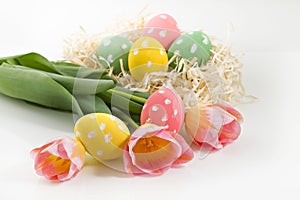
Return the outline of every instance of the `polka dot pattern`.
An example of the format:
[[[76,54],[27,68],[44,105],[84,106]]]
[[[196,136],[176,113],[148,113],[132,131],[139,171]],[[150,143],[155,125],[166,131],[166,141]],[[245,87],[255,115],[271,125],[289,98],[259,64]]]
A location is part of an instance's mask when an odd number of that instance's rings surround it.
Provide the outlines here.
[[[160,54],[163,56],[165,52],[163,49],[160,49]]]
[[[119,130],[124,131],[125,130],[124,126],[120,125],[118,125]]]
[[[166,105],[171,104],[171,100],[167,98],[166,98],[164,102]]]
[[[76,131],[75,134],[76,137],[80,137],[80,132],[78,131]]]
[[[112,137],[110,133],[108,133],[104,135],[105,144],[106,142],[108,144],[112,139]]]
[[[96,116],[92,114],[88,116],[92,119],[95,119],[96,117]]]
[[[127,49],[128,47],[128,45],[126,44],[122,44],[122,49]]]
[[[177,26],[177,23],[173,17],[167,14],[159,14],[150,19],[145,25],[145,29],[143,32],[143,36],[147,36],[153,38],[157,40],[162,44],[165,49],[168,49],[174,40],[180,36],[180,31]]]
[[[168,55],[170,59],[174,54],[175,54],[180,56],[186,59],[191,60],[196,57],[199,65],[205,64],[209,59],[210,55],[210,51],[212,46],[210,41],[207,35],[202,32],[198,31],[194,31],[182,35],[175,40],[172,44],[168,50]]]
[[[117,158],[122,156],[123,146],[125,142],[129,138],[130,134],[128,129],[125,124],[121,120],[114,116],[108,114],[102,113],[95,113],[84,116],[77,121],[75,125],[74,132],[77,139],[82,142],[86,149],[92,156],[100,161],[105,160],[109,160]],[[96,117],[90,117],[94,115]]]
[[[90,138],[90,139],[94,137],[95,137],[96,133],[96,131],[90,131],[88,134],[88,138]]]
[[[147,32],[148,33],[150,34],[151,33],[154,31],[154,28],[149,28]]]
[[[128,62],[130,72],[133,78],[138,81],[141,81],[146,73],[154,72],[159,71],[167,71],[167,67],[165,67],[165,64],[167,64],[168,60],[167,54],[162,45],[156,40],[152,38],[148,37],[140,37],[133,45],[129,53]]]
[[[102,131],[105,129],[106,125],[107,124],[101,123],[100,124],[99,129]]]
[[[182,44],[183,40],[184,39],[180,39],[176,41],[176,44]]]
[[[180,50],[176,50],[175,49],[174,54],[179,55],[180,55]]]
[[[154,105],[153,107],[152,105],[152,111],[154,111],[154,112],[158,110],[158,106]]]
[[[116,121],[117,118],[115,116],[111,115],[109,116],[112,121]]]
[[[210,44],[209,43],[208,39],[206,38],[208,37],[205,37],[202,42],[206,45]]]
[[[103,150],[98,150],[97,153],[98,156],[102,156],[103,154]]]
[[[109,54],[107,58],[107,60],[109,63],[113,63],[113,55],[111,54]]]
[[[174,90],[167,88],[162,88],[152,94],[147,100],[144,108],[141,113],[141,125],[147,122],[162,126],[168,126],[167,130],[171,131],[175,134],[179,132],[182,126],[184,119],[184,107],[183,103],[181,99]],[[176,132],[173,131],[176,130]]]
[[[111,40],[109,39],[110,40],[106,40],[103,42],[103,46],[107,47],[108,46],[111,44]]]
[[[165,20],[169,17],[166,15],[162,14],[158,16],[163,19],[164,20]]]
[[[167,31],[166,30],[163,30],[159,31],[159,36],[163,38],[165,38],[167,35]]]
[[[193,55],[197,50],[198,48],[198,45],[197,44],[193,44],[190,51]]]
[[[113,73],[117,75],[121,72],[120,63],[120,59],[124,60],[123,61],[123,66],[126,72],[127,70],[128,72],[128,56],[132,43],[131,41],[121,36],[117,35],[109,37],[107,37],[101,40],[97,49],[96,50],[96,55],[98,59],[98,60],[102,67],[107,68],[113,67],[114,68]]]
[[[176,110],[175,108],[174,111],[173,115],[176,116],[177,116],[178,112],[177,108]]]
[[[166,122],[168,119],[167,115],[164,115],[161,120],[162,122]]]
[[[148,40],[146,38],[142,43],[142,47],[148,47]]]

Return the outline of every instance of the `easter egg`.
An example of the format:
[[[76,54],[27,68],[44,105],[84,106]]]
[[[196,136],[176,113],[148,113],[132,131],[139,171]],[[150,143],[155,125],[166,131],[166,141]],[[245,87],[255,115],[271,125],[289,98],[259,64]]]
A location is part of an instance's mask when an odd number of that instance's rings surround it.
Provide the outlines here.
[[[165,49],[168,49],[172,43],[176,38],[180,36],[180,31],[177,26],[177,23],[173,17],[167,14],[159,14],[150,19],[145,25],[145,28],[143,32],[143,36],[153,37],[157,40],[163,45]]]
[[[101,40],[96,51],[96,55],[100,64],[104,67],[106,68],[113,67],[113,73],[117,75],[121,72],[120,61],[120,59],[122,59],[123,65],[125,71],[128,71],[128,54],[130,49],[132,45],[131,41],[121,36],[117,35],[109,37],[107,37]]]
[[[126,142],[130,138],[130,133],[127,127],[123,121],[112,115],[104,113],[92,113],[82,117],[76,122],[74,130],[75,135],[78,140],[82,142],[86,149],[89,154],[99,161],[103,161],[115,159],[121,157],[123,152],[123,148]]]
[[[175,90],[167,88],[161,88],[152,94],[147,100],[143,107],[141,114],[141,124],[150,123],[155,124],[159,126],[168,126],[167,130],[172,132],[175,134],[179,133],[183,124],[184,120],[185,113],[184,109],[184,105],[181,99],[178,95]]]
[[[195,57],[197,58],[197,61],[199,65],[206,64],[210,57],[210,51],[212,47],[212,46],[211,42],[209,38],[205,33],[198,31],[192,31],[194,32],[187,33],[182,35],[175,40],[171,46],[168,51],[168,55],[170,59],[174,54],[180,55],[181,57],[186,59],[190,61]]]
[[[166,52],[163,46],[156,40],[152,38],[148,37],[141,37],[133,44],[130,50],[128,58],[128,62],[129,70],[132,76],[136,81],[140,81],[143,80],[145,74],[148,73],[153,72],[162,71],[166,72],[168,70],[168,66],[166,65],[168,62],[168,57]]]

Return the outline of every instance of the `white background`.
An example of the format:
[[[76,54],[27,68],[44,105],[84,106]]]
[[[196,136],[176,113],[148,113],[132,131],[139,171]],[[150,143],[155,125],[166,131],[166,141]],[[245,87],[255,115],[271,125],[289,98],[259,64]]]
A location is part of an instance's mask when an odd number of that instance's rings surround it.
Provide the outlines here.
[[[299,85],[300,31],[299,27],[300,13],[300,4],[298,0],[250,1],[198,1],[194,0],[162,1],[117,1],[113,0],[105,1],[88,0],[82,1],[46,1],[32,0],[20,1],[13,0],[0,3],[0,57],[24,53],[32,51],[38,52],[51,59],[60,59],[62,55],[62,43],[63,37],[78,31],[81,24],[89,33],[96,33],[104,30],[120,16],[133,17],[144,7],[148,5],[145,13],[156,13],[165,12],[173,15],[183,30],[203,29],[209,34],[225,39],[227,32],[227,24],[232,23],[235,29],[232,39],[235,53],[245,52],[243,74],[243,81],[247,92],[261,98],[258,103],[239,106],[238,108],[244,116],[245,120],[240,138],[234,143],[219,152],[210,155],[204,160],[195,159],[184,167],[170,170],[161,177],[131,177],[105,167],[93,160],[89,160],[86,166],[74,180],[59,184],[49,182],[35,174],[29,153],[32,148],[39,146],[56,136],[65,135],[72,135],[73,123],[71,114],[46,109],[27,104],[21,101],[0,95],[0,199],[6,200],[13,199],[135,199],[287,199],[300,199],[300,162],[299,149],[300,133],[297,126],[299,119]]]

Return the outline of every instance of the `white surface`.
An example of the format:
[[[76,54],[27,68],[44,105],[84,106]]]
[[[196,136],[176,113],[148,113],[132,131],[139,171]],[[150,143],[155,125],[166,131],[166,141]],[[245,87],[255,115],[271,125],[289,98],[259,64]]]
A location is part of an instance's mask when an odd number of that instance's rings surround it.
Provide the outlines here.
[[[124,15],[134,17],[145,5],[149,5],[147,11],[154,13],[165,12],[172,14],[186,31],[202,27],[207,33],[226,39],[226,24],[232,23],[236,30],[233,36],[234,51],[246,53],[244,58],[243,81],[248,93],[260,97],[260,103],[238,106],[245,119],[241,137],[235,143],[216,153],[210,155],[204,160],[195,159],[184,167],[170,170],[162,176],[150,178],[144,177],[130,177],[105,167],[91,160],[75,179],[61,184],[51,183],[35,175],[29,153],[32,148],[39,146],[56,136],[72,134],[73,123],[71,114],[44,109],[0,95],[0,131],[1,137],[0,154],[1,158],[0,175],[0,199],[89,199],[95,197],[99,199],[196,199],[287,199],[291,200],[300,198],[300,163],[299,148],[300,134],[297,126],[299,118],[299,58],[300,30],[297,24],[300,18],[300,1],[251,1],[247,2],[235,1],[201,1],[187,0],[176,3],[172,1],[106,1],[101,3],[95,0],[81,1],[43,1],[33,0],[21,1],[11,0],[1,5],[0,20],[1,27],[0,48],[0,57],[33,51],[39,52],[51,59],[60,59],[62,50],[61,43],[63,37],[79,30],[80,24],[91,33],[99,32],[113,22],[116,17]]]

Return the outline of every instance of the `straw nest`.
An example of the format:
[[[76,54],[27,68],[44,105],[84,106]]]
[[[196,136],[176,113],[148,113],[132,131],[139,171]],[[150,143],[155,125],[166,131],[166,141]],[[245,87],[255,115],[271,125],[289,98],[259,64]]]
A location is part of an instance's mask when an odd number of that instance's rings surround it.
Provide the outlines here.
[[[136,82],[129,73],[122,70],[122,73],[117,76],[112,75],[123,87],[139,91],[151,93],[162,87],[170,87],[176,90],[181,97],[187,110],[199,102],[205,102],[212,103],[224,101],[233,105],[237,105],[243,103],[248,103],[256,100],[256,98],[246,94],[242,84],[242,64],[239,60],[243,54],[238,55],[234,55],[231,51],[230,45],[226,45],[214,37],[210,37],[212,44],[211,57],[207,64],[202,66],[198,66],[196,60],[192,60],[180,59],[175,56],[170,59],[169,63],[175,60],[177,67],[171,71],[167,72],[156,72],[147,74],[141,82]],[[64,48],[64,55],[65,59],[73,63],[79,64],[91,68],[102,68],[95,54],[95,51],[101,39],[108,35],[117,34],[121,34],[132,41],[134,41],[141,37],[141,32],[137,30],[143,29],[147,16],[139,14],[136,18],[124,21],[118,21],[115,26],[102,33],[90,35],[81,27],[81,32],[69,36],[65,39]],[[122,67],[122,60],[120,60],[121,64]]]

